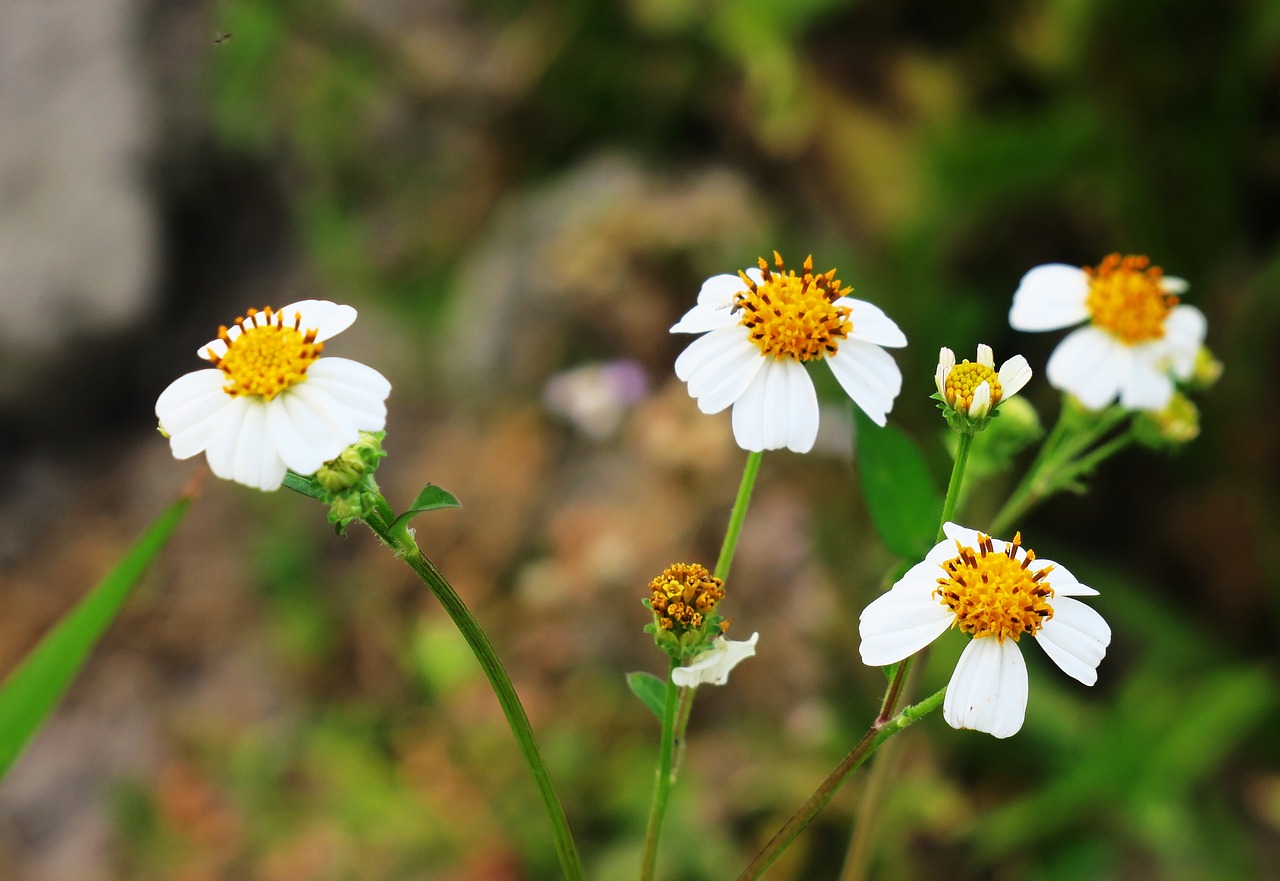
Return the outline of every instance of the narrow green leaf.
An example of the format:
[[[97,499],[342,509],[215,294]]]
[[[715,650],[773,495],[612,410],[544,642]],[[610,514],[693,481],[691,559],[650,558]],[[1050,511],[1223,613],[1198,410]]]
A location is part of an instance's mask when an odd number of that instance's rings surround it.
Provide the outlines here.
[[[55,706],[85,662],[102,634],[113,621],[147,566],[164,546],[188,508],[192,498],[184,496],[158,517],[103,580],[57,623],[0,686],[0,778],[5,774]]]
[[[659,720],[663,719],[666,685],[662,680],[651,674],[643,672],[633,672],[627,674],[626,679],[631,690],[655,715]]]
[[[428,484],[420,492],[410,505],[408,509],[397,517],[392,525],[392,529],[408,522],[419,513],[444,508],[461,507],[459,500],[450,492],[436,485]]]
[[[856,460],[861,479],[862,490],[874,525],[885,544],[893,553],[908,559],[919,559],[932,546],[943,501],[942,493],[935,486],[923,457],[910,439],[892,426],[877,427],[860,410],[856,410],[857,424]]]

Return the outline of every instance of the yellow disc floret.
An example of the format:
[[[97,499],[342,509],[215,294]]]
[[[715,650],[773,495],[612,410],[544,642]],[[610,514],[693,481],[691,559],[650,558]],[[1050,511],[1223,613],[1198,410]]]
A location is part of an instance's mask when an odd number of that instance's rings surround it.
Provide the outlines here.
[[[814,276],[812,255],[804,261],[802,275],[786,270],[781,255],[774,251],[776,271],[771,270],[765,258],[758,260],[763,279],[759,285],[744,273],[740,275],[747,289],[737,295],[734,309],[741,312],[740,323],[748,329],[751,341],[767,356],[805,361],[819,359],[835,353],[839,344],[852,330],[849,306],[836,306],[835,301],[851,291],[849,287],[842,288],[835,269]]]
[[[725,594],[722,580],[713,576],[703,565],[677,563],[670,566],[649,583],[649,604],[655,615],[659,626],[665,630],[695,630],[701,627],[705,616],[712,611]]]
[[[1109,332],[1127,344],[1133,345],[1163,338],[1165,333],[1165,320],[1178,301],[1176,296],[1166,291],[1163,285],[1163,272],[1160,267],[1151,266],[1147,256],[1125,256],[1110,254],[1097,266],[1083,269],[1090,281],[1086,304],[1093,324]]]
[[[958,555],[941,565],[948,575],[940,578],[933,595],[956,614],[956,627],[975,637],[994,637],[1001,642],[1008,637],[1016,641],[1024,634],[1034,635],[1054,613],[1048,600],[1055,594],[1045,579],[1052,566],[1033,572],[1028,569],[1036,554],[1028,549],[1019,560],[1021,537],[1017,534],[1004,553],[994,553],[991,537],[980,534],[977,550],[956,542]]]
[[[951,369],[946,378],[944,396],[948,404],[954,409],[968,413],[972,405],[974,393],[983,381],[987,382],[990,390],[990,408],[994,409],[999,402],[1003,391],[994,369],[983,364],[970,362],[966,360]]]
[[[307,368],[321,356],[324,344],[316,341],[316,329],[302,329],[300,314],[295,313],[291,322],[284,314],[267,307],[261,312],[252,308],[234,323],[242,332],[233,337],[226,326],[219,327],[218,338],[227,344],[227,351],[221,356],[209,352],[208,359],[230,379],[224,390],[230,396],[255,395],[269,401],[288,388],[305,380]]]

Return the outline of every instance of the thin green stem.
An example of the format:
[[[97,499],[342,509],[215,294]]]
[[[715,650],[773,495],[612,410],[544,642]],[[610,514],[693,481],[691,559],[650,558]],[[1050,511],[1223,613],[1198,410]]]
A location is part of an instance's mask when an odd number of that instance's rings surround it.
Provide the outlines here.
[[[761,876],[768,868],[829,802],[850,774],[866,761],[881,744],[941,705],[946,691],[945,687],[920,703],[906,708],[883,725],[873,725],[853,749],[836,767],[810,797],[790,818],[739,876],[738,881],[753,881]]]
[[[959,438],[956,453],[935,541],[942,541],[945,537],[943,525],[952,519],[961,494],[964,475],[973,438],[972,434],[961,432]]]
[[[713,575],[723,581],[727,580],[761,463],[763,452],[751,452],[748,456],[735,502]]]
[[[365,521],[380,539],[395,551],[434,594],[465,638],[483,669],[500,704],[541,797],[553,830],[556,849],[566,881],[584,881],[585,875],[568,820],[534,736],[532,727],[508,675],[487,637],[466,605],[445,577],[417,546],[408,530],[403,528],[391,529],[391,522],[380,512],[372,515]]]
[[[672,680],[671,673],[680,663],[672,657],[669,668],[665,695],[659,763],[656,772],[654,790],[645,838],[640,881],[651,881],[655,869],[659,838],[674,776],[674,732],[679,689]]]

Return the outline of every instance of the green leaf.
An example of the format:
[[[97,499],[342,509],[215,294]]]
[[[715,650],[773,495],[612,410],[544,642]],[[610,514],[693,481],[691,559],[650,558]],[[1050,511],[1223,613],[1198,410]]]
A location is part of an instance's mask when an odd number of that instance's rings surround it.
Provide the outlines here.
[[[655,715],[659,720],[663,719],[665,700],[666,684],[659,678],[651,674],[643,672],[633,672],[627,674],[626,679],[631,690]]]
[[[891,426],[877,427],[860,410],[856,410],[857,426],[856,462],[860,473],[862,490],[874,525],[885,544],[894,554],[910,559],[920,559],[933,544],[943,500],[942,494],[934,484],[922,455],[909,438]]]
[[[444,508],[461,507],[459,500],[451,493],[440,487],[429,483],[420,492],[410,505],[408,509],[397,517],[392,525],[393,529],[398,526],[406,524],[416,515],[423,512]]]
[[[184,496],[158,517],[121,560],[92,591],[61,619],[0,686],[0,778],[5,774],[55,706],[83,665],[99,639],[115,618],[149,563],[162,549],[187,510],[192,499]]]

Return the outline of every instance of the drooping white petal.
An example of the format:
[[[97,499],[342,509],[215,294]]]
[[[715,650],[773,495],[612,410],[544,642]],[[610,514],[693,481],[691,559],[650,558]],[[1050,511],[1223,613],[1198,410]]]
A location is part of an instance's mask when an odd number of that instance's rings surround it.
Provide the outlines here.
[[[311,434],[306,428],[324,420],[313,412],[310,404],[300,397],[286,393],[269,403],[266,409],[267,429],[277,453],[288,468],[301,475],[313,475],[324,462],[333,457],[327,454],[331,446],[326,446],[331,436],[328,431],[318,434]],[[297,418],[300,413],[306,413],[306,419]]]
[[[357,318],[357,312],[353,307],[324,300],[309,299],[289,304],[279,310],[286,326],[293,326],[296,316],[300,315],[300,326],[303,332],[312,329],[317,330],[316,340],[321,342],[336,336],[351,326]]]
[[[1021,355],[1015,355],[1002,364],[997,376],[1002,389],[1002,400],[1006,400],[1012,397],[1023,388],[1032,377],[1032,371],[1025,357]]]
[[[1129,348],[1106,332],[1089,325],[1076,330],[1063,339],[1051,356],[1046,367],[1047,378],[1054,387],[1075,395],[1085,407],[1094,410],[1103,408],[1114,400],[1122,384],[1126,381],[1131,365],[1131,352]]]
[[[287,452],[298,466],[293,469],[301,474],[311,474],[318,468],[318,464],[313,465],[318,458],[320,464],[334,458],[358,437],[358,431],[349,441],[332,414],[323,411],[327,396],[303,395],[300,391],[308,384],[304,383],[280,395],[273,403],[281,404],[299,441],[295,443],[289,443],[292,434],[280,427],[280,440],[288,444],[282,455]]]
[[[1128,409],[1153,411],[1161,409],[1167,405],[1174,392],[1173,380],[1166,371],[1171,366],[1161,352],[1153,352],[1146,347],[1134,349],[1130,369],[1124,377],[1119,390],[1119,402]]]
[[[805,453],[811,449],[816,438],[819,421],[819,410],[815,388],[805,369],[799,362],[788,359],[779,359],[767,367],[770,372],[765,392],[765,449],[788,448],[794,452]]]
[[[206,459],[213,474],[222,479],[233,480],[237,450],[241,428],[247,412],[253,405],[249,398],[241,396],[233,398],[230,404],[221,411],[219,420],[215,428],[210,432],[206,441]]]
[[[967,728],[988,733],[998,738],[1006,738],[1019,731],[1024,721],[1028,695],[1028,679],[1025,664],[1017,645],[1013,640],[1000,641],[993,637],[973,638],[962,654],[948,686],[944,701],[944,718],[953,728]]]
[[[703,365],[689,378],[688,387],[689,394],[696,398],[701,411],[708,414],[718,413],[736,401],[759,371],[763,369],[767,360],[755,346],[745,339],[740,339],[736,345],[728,348],[713,360]]]
[[[715,307],[699,304],[693,307],[675,324],[668,331],[672,333],[701,333],[735,325],[740,322],[740,316],[732,313],[731,304],[720,307]]]
[[[155,413],[160,424],[171,436],[183,432],[205,420],[209,415],[221,409],[230,397],[223,390],[226,380],[225,374],[216,369],[207,369],[186,374],[173,382],[160,394],[155,406]]]
[[[678,378],[686,382],[701,369],[735,348],[745,345],[754,347],[747,338],[747,330],[742,327],[730,327],[710,332],[692,341],[677,358],[675,364],[675,371]]]
[[[1188,379],[1193,372],[1197,355],[1204,342],[1207,329],[1207,321],[1203,313],[1197,308],[1187,305],[1180,305],[1171,310],[1165,321],[1165,342],[1174,375],[1180,379]]]
[[[253,402],[246,408],[236,441],[232,471],[232,479],[239,483],[266,491],[273,491],[279,488],[283,480],[286,468],[276,452],[267,427],[265,403],[258,400]]]
[[[732,426],[735,440],[742,449],[754,452],[759,452],[765,449],[765,427],[766,415],[765,410],[766,392],[769,370],[767,364],[759,371],[733,405],[732,416]]]
[[[315,362],[308,370],[306,382],[320,387],[345,407],[354,416],[357,429],[373,432],[382,430],[385,426],[386,412],[385,401],[391,390],[391,385],[379,372],[359,362],[343,358],[326,357]]]
[[[841,342],[837,352],[826,360],[839,383],[852,400],[878,425],[883,426],[902,385],[902,375],[893,357],[878,346],[859,340],[850,338]]]
[[[1052,600],[1053,615],[1036,635],[1037,642],[1057,665],[1070,676],[1087,685],[1096,684],[1097,668],[1104,656],[1111,639],[1111,628],[1096,610],[1070,597],[1058,596]]]
[[[1064,264],[1047,264],[1034,268],[1024,275],[1015,293],[1009,316],[1010,325],[1017,330],[1026,331],[1052,330],[1073,325],[1087,318],[1089,313],[1085,304],[1089,286],[1088,278],[1082,269]]]
[[[712,648],[696,656],[686,665],[672,670],[671,679],[679,687],[695,687],[702,684],[726,685],[730,673],[735,666],[743,660],[755,655],[758,633],[753,633],[750,639],[742,641],[729,640],[721,636],[714,639]]]
[[[899,585],[877,598],[863,610],[859,621],[860,654],[864,663],[870,666],[883,666],[903,660],[931,643],[950,627],[955,617],[953,612],[931,595],[936,583],[910,581]]]
[[[994,353],[990,346],[986,344],[979,344],[977,351],[977,363],[990,369],[994,369]]]
[[[305,401],[315,413],[328,423],[332,432],[332,446],[324,451],[326,461],[335,458],[343,449],[359,440],[359,431],[356,418],[351,412],[319,384],[304,382],[290,388],[291,397]]]
[[[905,347],[908,341],[899,327],[878,307],[871,303],[850,297],[842,297],[833,302],[837,306],[848,306],[851,310],[849,318],[854,326],[847,339],[893,348]]]

